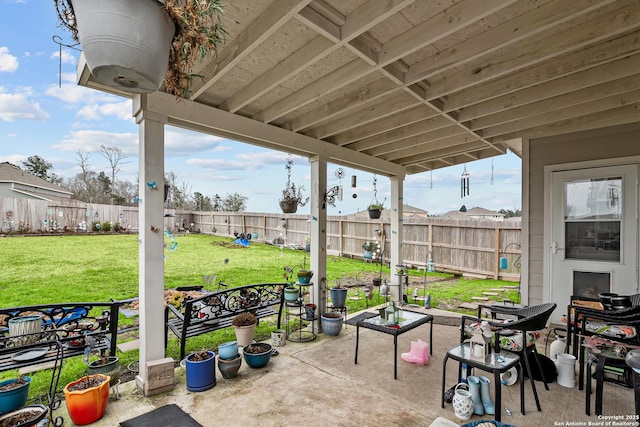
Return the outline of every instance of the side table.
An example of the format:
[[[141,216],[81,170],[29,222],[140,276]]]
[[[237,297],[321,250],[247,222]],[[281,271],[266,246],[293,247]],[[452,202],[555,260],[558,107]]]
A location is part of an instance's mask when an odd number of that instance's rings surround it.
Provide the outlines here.
[[[628,370],[625,358],[617,355],[610,349],[602,349],[598,354],[589,349],[588,354],[588,358],[586,370],[586,386],[585,399],[586,397],[585,411],[586,415],[590,415],[592,384],[591,370],[594,363],[596,364],[595,375],[596,382],[595,399],[595,415],[602,415],[602,407],[603,389],[605,366],[620,367]]]
[[[470,375],[471,368],[477,368],[481,370],[493,373],[495,408],[495,421],[500,422],[502,409],[501,404],[501,383],[500,374],[507,371],[513,367],[517,369],[520,386],[521,414],[525,415],[524,396],[524,383],[521,370],[519,355],[510,352],[502,351],[499,353],[491,353],[485,361],[474,360],[470,358],[470,352],[469,343],[464,343],[447,351],[443,361],[442,387],[441,398],[441,407],[444,408],[444,397],[446,378],[446,365],[449,358],[459,362],[458,375],[458,382],[461,382],[462,363],[466,364],[467,368],[467,375]]]

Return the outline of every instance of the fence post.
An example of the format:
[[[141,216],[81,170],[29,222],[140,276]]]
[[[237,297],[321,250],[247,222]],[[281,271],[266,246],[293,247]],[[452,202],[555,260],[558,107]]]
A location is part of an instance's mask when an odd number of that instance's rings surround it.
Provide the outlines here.
[[[495,230],[495,238],[494,243],[495,247],[494,264],[494,280],[498,280],[499,276],[499,269],[500,247],[500,228],[496,227]]]

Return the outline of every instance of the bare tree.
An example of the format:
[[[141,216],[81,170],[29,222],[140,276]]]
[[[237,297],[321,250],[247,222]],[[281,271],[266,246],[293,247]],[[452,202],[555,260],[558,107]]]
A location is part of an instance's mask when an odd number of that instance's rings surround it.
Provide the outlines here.
[[[181,180],[177,174],[172,171],[168,171],[165,176],[165,184],[171,186],[166,204],[166,208],[179,209],[192,209],[195,207],[195,203],[191,201],[191,185]]]
[[[120,169],[121,165],[129,162],[123,161],[126,157],[123,150],[117,147],[112,147],[101,145],[99,152],[101,156],[105,158],[109,163],[111,171],[111,183],[115,184],[116,180],[116,176]]]

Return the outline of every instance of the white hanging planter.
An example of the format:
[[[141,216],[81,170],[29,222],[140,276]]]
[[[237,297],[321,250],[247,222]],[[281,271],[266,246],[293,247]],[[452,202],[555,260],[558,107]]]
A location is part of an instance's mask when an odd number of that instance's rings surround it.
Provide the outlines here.
[[[158,90],[164,79],[168,65],[170,45],[176,30],[175,24],[164,10],[162,4],[156,0],[72,0],[79,36],[88,67],[95,79],[105,85],[130,93],[148,93]]]

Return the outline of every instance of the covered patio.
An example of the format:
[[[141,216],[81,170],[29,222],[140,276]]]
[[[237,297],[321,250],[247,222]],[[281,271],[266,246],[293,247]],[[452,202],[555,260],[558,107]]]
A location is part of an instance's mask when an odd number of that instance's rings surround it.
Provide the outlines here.
[[[635,0],[450,0],[444,1],[410,0],[234,0],[226,5],[224,20],[229,36],[218,56],[196,66],[203,79],[195,79],[189,99],[180,100],[162,91],[137,96],[94,80],[82,57],[78,65],[79,84],[133,99],[133,114],[139,124],[140,262],[140,388],[149,394],[145,363],[164,358],[162,294],[163,286],[163,239],[156,226],[162,223],[162,191],[154,191],[146,182],[164,182],[164,126],[176,126],[308,157],[311,165],[311,267],[318,283],[312,289],[321,313],[325,310],[326,221],[327,163],[376,173],[391,179],[391,230],[390,261],[393,266],[403,261],[402,228],[403,182],[406,176],[514,151],[523,159],[523,224],[522,301],[530,305],[567,297],[567,279],[551,275],[549,246],[562,250],[548,230],[552,215],[559,218],[563,214],[549,210],[546,188],[553,171],[581,162],[573,168],[598,167],[603,159],[612,164],[639,163],[638,74],[640,70],[640,4]],[[577,412],[565,418],[565,412],[580,397],[561,389],[560,398],[548,400],[542,415],[531,412],[517,425],[540,425],[534,417],[547,416],[559,421],[579,420]],[[611,290],[637,293],[637,228],[633,227],[623,256],[634,280],[625,280],[626,286],[611,282]],[[388,408],[388,391],[368,390],[374,408]],[[637,210],[637,194],[626,205],[625,218]],[[293,415],[300,394],[290,393]],[[368,413],[365,407],[354,406],[354,413]],[[340,351],[345,363],[350,359],[349,351]],[[425,381],[437,383],[436,376],[427,375]],[[319,389],[322,382],[312,381],[309,386]],[[401,299],[397,287],[393,299]]]
[[[354,365],[355,327],[348,324],[337,338],[321,334],[315,342],[301,344],[290,342],[278,348],[280,355],[272,358],[265,368],[253,369],[243,364],[236,379],[223,379],[217,372],[217,385],[206,392],[192,393],[187,391],[184,372],[179,368],[174,372],[178,383],[172,392],[144,399],[131,381],[120,387],[122,399],[110,402],[104,418],[91,425],[109,427],[167,404],[176,404],[204,426],[221,425],[225,426],[248,425],[281,426],[302,424],[312,426],[398,425],[405,426],[429,426],[439,416],[457,424],[481,420],[494,420],[492,415],[474,415],[468,422],[457,419],[451,404],[440,407],[440,389],[443,357],[447,349],[458,343],[457,315],[447,312],[425,308],[417,310],[441,318],[434,326],[434,351],[427,365],[421,366],[399,360],[397,381],[393,379],[393,341],[391,336],[361,329],[358,365]],[[532,392],[527,380],[525,384],[526,416],[520,413],[519,382],[510,386],[502,385],[502,407],[510,410],[512,415],[502,412],[502,423],[523,427],[583,425],[600,420],[591,412],[591,417],[585,416],[585,394],[552,382],[546,392],[541,382],[537,382],[542,411],[536,410]],[[632,390],[605,382],[603,416],[634,414]],[[426,325],[399,336],[399,353],[408,351],[411,340],[422,339],[428,342],[428,330]],[[457,364],[449,359],[447,366],[447,388],[456,384]],[[474,375],[488,375],[479,370]],[[544,347],[539,345],[539,351],[544,354]]]

